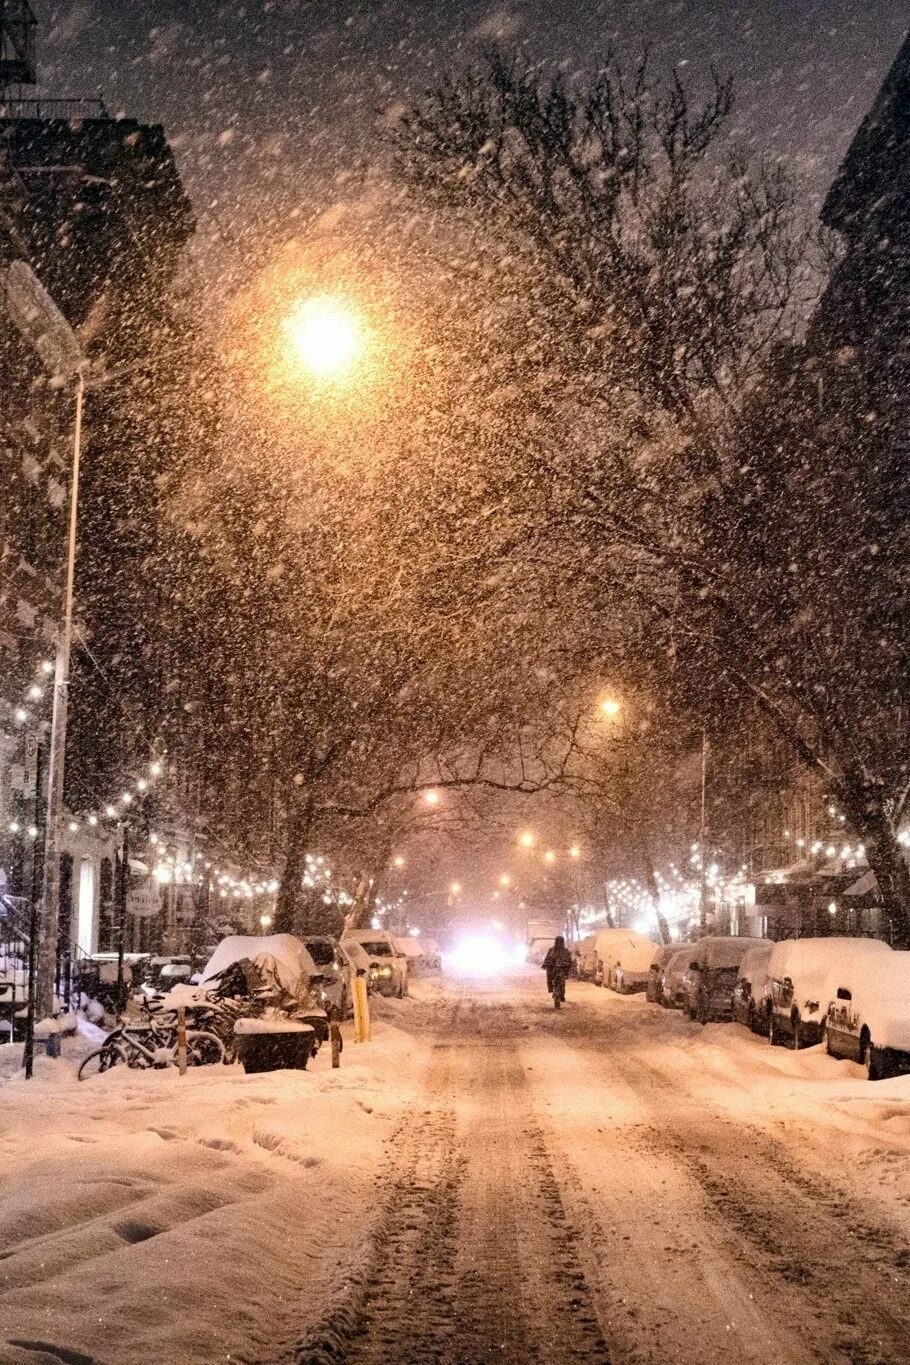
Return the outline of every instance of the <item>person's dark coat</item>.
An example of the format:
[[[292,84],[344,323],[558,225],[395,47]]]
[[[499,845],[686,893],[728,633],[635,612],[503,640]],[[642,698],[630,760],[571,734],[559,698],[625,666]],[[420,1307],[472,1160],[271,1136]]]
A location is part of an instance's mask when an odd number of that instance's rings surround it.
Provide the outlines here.
[[[547,984],[548,990],[552,991],[554,984],[558,981],[564,984],[572,969],[573,963],[572,955],[565,945],[564,940],[561,936],[556,938],[553,946],[548,951],[544,959],[542,966],[547,975]]]

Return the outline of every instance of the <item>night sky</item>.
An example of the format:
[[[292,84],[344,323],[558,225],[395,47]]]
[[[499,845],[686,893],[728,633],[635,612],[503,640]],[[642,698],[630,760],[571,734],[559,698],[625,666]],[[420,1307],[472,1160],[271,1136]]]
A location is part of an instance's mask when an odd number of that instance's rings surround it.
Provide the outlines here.
[[[757,148],[788,159],[800,176],[808,199],[817,203],[900,44],[909,20],[903,0],[766,0],[752,4],[718,0],[568,0],[492,5],[481,0],[375,0],[346,4],[333,0],[230,0],[222,5],[205,0],[80,0],[56,5],[37,0],[42,89],[46,94],[103,95],[110,111],[165,125],[201,222],[197,253],[242,274],[318,212],[355,191],[364,172],[377,167],[380,116],[430,82],[435,74],[467,61],[481,43],[497,37],[573,72],[611,43],[633,56],[648,42],[659,61],[704,70],[709,62],[738,74],[738,134]]]

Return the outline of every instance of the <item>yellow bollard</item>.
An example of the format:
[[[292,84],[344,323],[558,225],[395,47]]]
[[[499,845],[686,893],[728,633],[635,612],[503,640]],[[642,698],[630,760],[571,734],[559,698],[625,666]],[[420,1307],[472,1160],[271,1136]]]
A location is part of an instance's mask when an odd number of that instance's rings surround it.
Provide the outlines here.
[[[359,969],[353,983],[354,1027],[355,1041],[359,1043],[369,1042],[371,1038],[370,1019],[366,977],[364,970]]]

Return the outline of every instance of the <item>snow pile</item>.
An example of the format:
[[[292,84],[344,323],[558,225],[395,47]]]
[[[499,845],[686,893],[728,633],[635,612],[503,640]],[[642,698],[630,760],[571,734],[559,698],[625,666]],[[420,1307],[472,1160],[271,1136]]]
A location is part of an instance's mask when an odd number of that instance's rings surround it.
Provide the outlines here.
[[[418,1075],[429,1054],[422,1041],[376,1019],[373,1044],[359,1047],[348,1036],[342,1069],[333,1072],[327,1048],[303,1071],[245,1075],[239,1066],[136,1072],[120,1067],[78,1085],[75,1075],[80,1054],[97,1045],[95,1036],[63,1040],[63,1059],[37,1058],[35,1080],[10,1079],[3,1091],[3,1187],[0,1203],[0,1361],[20,1358],[10,1340],[48,1343],[40,1359],[93,1359],[108,1365],[211,1365],[212,1361],[292,1359],[295,1339],[320,1317],[358,1255],[386,1140],[414,1105]],[[21,1064],[21,1045],[0,1047],[0,1074],[7,1062]]]

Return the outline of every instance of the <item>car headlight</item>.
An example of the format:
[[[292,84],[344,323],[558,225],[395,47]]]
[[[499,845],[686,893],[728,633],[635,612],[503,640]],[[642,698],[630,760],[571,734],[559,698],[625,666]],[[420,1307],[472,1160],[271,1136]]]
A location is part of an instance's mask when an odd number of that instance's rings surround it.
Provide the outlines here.
[[[392,973],[392,969],[387,966],[380,969],[380,975],[386,978],[391,977]]]

